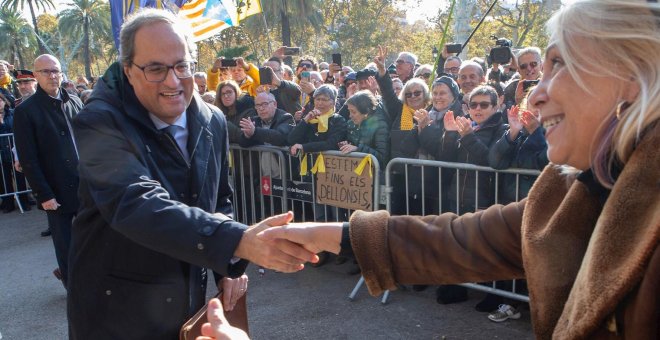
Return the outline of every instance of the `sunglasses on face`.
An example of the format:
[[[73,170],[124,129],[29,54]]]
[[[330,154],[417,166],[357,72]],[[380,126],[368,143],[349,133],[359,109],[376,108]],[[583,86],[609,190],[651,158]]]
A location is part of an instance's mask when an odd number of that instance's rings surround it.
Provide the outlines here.
[[[304,67],[308,69],[312,69],[313,65],[308,63],[302,63],[297,67]]]
[[[405,93],[405,98],[408,98],[417,97],[421,95],[422,95],[423,91],[419,90],[416,91]]]
[[[530,66],[533,68],[536,68],[538,66],[538,62],[534,61],[531,61],[533,62],[521,64],[519,65],[520,69],[527,69],[529,65]]]
[[[422,73],[424,74],[420,74],[419,77],[421,77],[427,79],[431,76],[431,73]]]
[[[492,105],[492,103],[484,101],[485,102],[470,102],[469,104],[469,108],[471,109],[475,109],[478,107],[479,107],[483,110],[487,109],[488,108]]]

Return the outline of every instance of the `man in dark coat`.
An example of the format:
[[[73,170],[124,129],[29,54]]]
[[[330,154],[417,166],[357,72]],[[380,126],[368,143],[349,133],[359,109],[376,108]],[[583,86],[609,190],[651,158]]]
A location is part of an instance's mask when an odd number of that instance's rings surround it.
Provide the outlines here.
[[[73,122],[80,153],[80,213],[74,224],[68,302],[68,316],[71,339],[177,339],[181,325],[204,305],[206,286],[206,267],[225,277],[235,278],[242,275],[249,261],[284,272],[301,270],[304,262],[317,259],[313,254],[291,243],[288,252],[273,252],[274,244],[264,243],[255,235],[266,227],[285,224],[292,218],[291,214],[278,215],[250,228],[231,219],[233,209],[229,199],[232,193],[228,178],[228,144],[226,120],[220,112],[204,103],[193,88],[195,46],[185,28],[171,12],[150,9],[138,12],[124,23],[120,35],[120,62],[112,65],[98,83],[84,110]],[[226,308],[230,308],[245,291],[247,282],[241,279],[230,281],[223,280]]]
[[[23,102],[15,109],[14,128],[16,147],[22,169],[32,189],[33,194],[38,204],[46,211],[55,249],[59,270],[55,274],[67,287],[68,258],[71,239],[71,226],[79,205],[77,196],[78,184],[78,154],[70,121],[82,109],[82,102],[76,97],[71,96],[60,88],[63,77],[59,61],[53,56],[45,54],[36,58],[34,68],[38,85],[36,93]]]

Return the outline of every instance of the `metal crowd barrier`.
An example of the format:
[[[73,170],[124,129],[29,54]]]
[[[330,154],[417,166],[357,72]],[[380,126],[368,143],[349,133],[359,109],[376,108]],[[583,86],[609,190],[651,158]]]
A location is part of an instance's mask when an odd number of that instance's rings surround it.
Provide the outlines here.
[[[531,183],[541,172],[536,170],[520,169],[495,170],[491,168],[469,164],[399,158],[391,159],[384,172],[385,184],[381,186],[381,169],[376,158],[371,156],[373,175],[373,204],[370,210],[379,210],[382,192],[384,197],[385,208],[393,214],[427,215],[450,211],[461,214],[499,203],[504,204],[521,199],[527,194],[523,182]],[[293,210],[296,221],[345,221],[354,210],[318,203],[316,199],[316,177],[310,173],[318,154],[307,154],[307,174],[300,174],[302,157],[291,156],[287,148],[264,146],[245,148],[232,144],[230,148],[231,156],[231,178],[234,189],[234,200],[237,220],[246,224],[256,223],[271,215]],[[530,299],[518,289],[521,285],[518,281],[505,282],[511,290],[501,289],[493,282],[489,285],[465,283],[466,287],[526,302]],[[448,186],[453,175],[472,181],[473,192],[465,192],[466,186],[460,185]],[[320,153],[325,156],[338,156],[361,159],[368,155],[363,153],[342,154],[336,150]],[[513,183],[513,194],[503,197],[500,186]],[[353,300],[364,282],[362,276],[348,297]],[[387,302],[389,291],[385,291],[381,299],[382,304]],[[491,192],[490,199],[483,199],[483,192]],[[467,206],[459,204],[463,200],[473,202]],[[272,164],[266,167],[262,166],[263,160]],[[404,181],[403,188],[397,178]],[[400,211],[393,211],[396,204]],[[456,203],[447,205],[448,201]]]
[[[28,195],[31,191],[28,186],[25,178],[22,173],[18,173],[14,168],[14,156],[11,150],[14,145],[14,135],[10,133],[11,134],[0,134],[0,199],[4,200],[9,199],[13,199],[20,212],[24,214],[24,210],[19,195]],[[27,202],[27,197],[22,201]]]
[[[397,174],[405,179],[405,209],[404,214],[426,214],[451,211],[457,214],[462,214],[495,204],[505,204],[522,199],[526,196],[528,188],[522,188],[521,182],[535,180],[541,171],[526,169],[515,169],[497,170],[487,167],[470,164],[400,158],[395,158],[388,163],[385,173],[385,189],[387,193],[387,208],[391,213],[395,197],[392,193],[395,185],[393,177]],[[512,280],[509,285],[512,289],[508,290],[497,288],[495,281],[488,286],[472,283],[465,283],[461,285],[474,289],[529,303],[529,297],[517,289],[521,287],[520,280]],[[465,190],[465,186],[456,185],[453,191],[446,187],[449,182],[461,177],[474,180],[473,192],[459,192]],[[413,193],[408,186],[411,172],[422,175],[414,178],[421,181],[420,190]],[[474,209],[462,210],[459,203],[462,197],[472,199],[472,194],[474,199]],[[506,198],[500,193],[502,185],[510,184],[513,179],[513,191]],[[484,189],[493,191],[490,200],[482,201],[480,195]],[[431,178],[436,178],[438,183],[426,183],[427,177],[426,172],[431,172]],[[419,205],[411,205],[410,198],[418,194]],[[454,205],[446,204],[448,197],[458,203]],[[437,193],[434,197],[428,197],[427,191]],[[421,207],[421,211],[411,211],[412,206],[417,208]],[[429,198],[433,204],[429,206]],[[443,176],[448,179],[443,182]]]

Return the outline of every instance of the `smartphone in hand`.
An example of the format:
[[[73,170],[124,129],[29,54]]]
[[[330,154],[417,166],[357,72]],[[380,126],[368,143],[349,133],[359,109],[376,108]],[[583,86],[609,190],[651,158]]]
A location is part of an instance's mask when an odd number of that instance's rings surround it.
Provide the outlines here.
[[[259,70],[259,78],[260,84],[265,85],[270,85],[272,82],[272,70],[268,67],[260,67]]]
[[[232,59],[222,59],[221,62],[221,67],[233,67],[237,66],[237,62],[235,58],[230,58]]]

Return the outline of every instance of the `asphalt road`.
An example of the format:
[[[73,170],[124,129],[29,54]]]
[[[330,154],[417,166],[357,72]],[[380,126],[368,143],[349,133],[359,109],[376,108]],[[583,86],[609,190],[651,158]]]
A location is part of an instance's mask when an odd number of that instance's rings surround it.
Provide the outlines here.
[[[391,293],[387,304],[381,304],[380,299],[369,295],[365,287],[361,289],[353,302],[346,298],[360,277],[345,274],[351,264],[337,265],[331,263],[318,268],[308,268],[296,274],[285,274],[268,271],[262,277],[252,265],[248,270],[250,281],[248,302],[251,336],[256,339],[533,339],[528,310],[523,310],[522,319],[496,323],[489,321],[486,314],[475,311],[474,306],[484,295],[479,292],[470,292],[470,301],[449,305],[440,305],[435,302],[434,289],[418,292],[399,290]],[[44,212],[33,210],[24,214],[16,212],[0,215],[0,339],[67,339],[65,290],[52,274],[56,264],[51,238],[40,237],[39,232],[45,229],[46,220]]]

